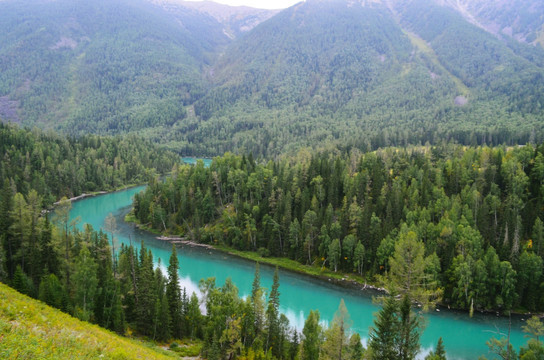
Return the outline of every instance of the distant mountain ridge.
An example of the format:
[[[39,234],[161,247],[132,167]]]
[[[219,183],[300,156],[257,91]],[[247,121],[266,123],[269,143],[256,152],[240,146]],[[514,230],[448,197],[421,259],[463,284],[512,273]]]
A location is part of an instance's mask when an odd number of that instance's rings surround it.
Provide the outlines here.
[[[305,147],[351,147],[370,148],[454,139],[462,143],[520,143],[544,140],[544,50],[541,45],[544,8],[537,0],[496,1],[432,0],[308,0],[280,12],[208,3],[172,0],[120,0],[72,1],[8,0],[0,2],[0,31],[6,35],[0,38],[0,118],[55,129],[74,134],[89,133],[115,134],[137,132],[186,154],[214,155],[228,151],[249,151],[264,155],[275,155]]]
[[[180,7],[190,9],[202,14],[206,14],[212,17],[217,21],[224,26],[224,33],[232,39],[243,33],[251,30],[256,26],[277,14],[280,10],[273,10],[259,9],[243,6],[237,6],[235,7],[221,4],[210,1],[193,1],[171,0],[151,0],[152,3],[162,6],[163,8],[173,10]]]
[[[510,37],[522,42],[544,47],[544,2],[521,0],[497,0],[493,1],[485,0],[446,0],[448,4],[465,16],[470,21],[475,23],[490,32],[500,37]]]

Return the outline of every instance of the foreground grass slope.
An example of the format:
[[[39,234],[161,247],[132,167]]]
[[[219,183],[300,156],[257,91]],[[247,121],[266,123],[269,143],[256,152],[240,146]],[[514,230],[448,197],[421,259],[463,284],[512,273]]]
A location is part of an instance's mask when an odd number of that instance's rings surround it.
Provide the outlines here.
[[[118,359],[169,359],[177,357],[163,350],[151,347],[152,345],[121,337],[99,327],[79,320],[19,293],[0,282],[0,359],[28,359],[32,358],[47,359],[86,359],[95,358]]]

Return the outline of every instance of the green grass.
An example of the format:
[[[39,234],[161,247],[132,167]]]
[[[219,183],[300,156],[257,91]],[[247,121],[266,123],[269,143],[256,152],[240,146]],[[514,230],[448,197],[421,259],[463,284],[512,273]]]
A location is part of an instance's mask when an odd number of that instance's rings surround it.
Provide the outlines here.
[[[170,345],[170,350],[176,352],[179,356],[184,357],[196,357],[200,355],[203,345],[202,341],[198,340],[188,342],[184,341],[180,344],[178,344],[175,342]]]
[[[108,359],[166,359],[179,358],[179,355],[159,348],[153,344],[122,337],[99,327],[79,320],[37,301],[19,293],[0,282],[0,359],[95,359],[99,358]]]
[[[215,245],[214,248],[232,255],[262,263],[280,267],[287,270],[320,278],[327,280],[332,279],[341,283],[353,285],[354,283],[362,285],[366,284],[371,285],[375,285],[370,282],[364,277],[351,273],[335,272],[325,267],[322,268],[320,264],[308,265],[301,264],[298,261],[287,258],[279,257],[263,257],[259,254],[255,252],[237,250],[221,245]]]
[[[363,276],[351,273],[335,272],[325,267],[322,267],[321,264],[307,265],[302,264],[298,261],[283,257],[262,257],[259,253],[250,251],[242,251],[231,248],[224,245],[212,245],[214,249],[236,256],[258,262],[280,267],[287,270],[320,278],[325,280],[332,279],[338,282],[351,285],[355,284],[378,286]],[[132,211],[125,216],[124,221],[130,223],[134,223],[141,229],[157,235],[163,235],[168,236],[169,234],[162,232],[142,224],[137,220]]]
[[[140,229],[156,235],[162,235],[164,234],[160,231],[144,224],[141,224],[139,220],[135,217],[133,211],[131,211],[125,216],[124,220],[125,222],[134,224]]]
[[[419,49],[423,53],[429,57],[433,63],[450,76],[456,85],[457,89],[459,93],[465,96],[470,96],[470,89],[457,77],[450,72],[443,66],[438,57],[434,51],[424,40],[412,33],[405,31],[405,33],[409,38],[413,45]]]

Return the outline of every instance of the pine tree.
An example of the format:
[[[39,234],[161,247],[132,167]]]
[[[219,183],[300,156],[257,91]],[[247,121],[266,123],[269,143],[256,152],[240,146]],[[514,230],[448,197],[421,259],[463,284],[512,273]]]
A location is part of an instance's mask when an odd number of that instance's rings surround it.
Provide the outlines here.
[[[64,311],[64,300],[66,297],[65,289],[55,274],[49,274],[43,276],[39,286],[39,294],[38,298],[42,301],[51,306]]]
[[[544,225],[540,218],[538,216],[535,221],[533,226],[532,243],[532,247],[535,253],[540,256],[544,255]]]
[[[11,212],[12,221],[9,229],[14,240],[12,246],[15,251],[17,262],[21,267],[22,271],[26,273],[28,265],[28,242],[30,230],[30,215],[26,201],[21,193],[16,193],[13,200],[13,208]]]
[[[32,282],[28,277],[23,271],[20,265],[17,265],[12,281],[11,285],[14,289],[23,294],[30,295],[33,293]]]
[[[72,245],[72,240],[68,230],[70,226],[70,211],[72,207],[71,202],[64,196],[60,201],[55,211],[55,215],[54,219],[58,226],[62,232],[63,239],[64,245],[64,268],[65,272],[64,276],[65,280],[65,285],[68,289],[70,285],[70,265]]]
[[[294,329],[293,332],[292,341],[290,347],[289,356],[289,360],[294,360],[298,358],[300,344],[299,343],[299,337],[298,333],[296,329]]]
[[[355,269],[359,275],[362,275],[364,266],[365,248],[359,240],[355,248],[354,255],[354,265]]]
[[[358,333],[354,333],[350,338],[349,343],[349,352],[348,350],[349,358],[351,360],[361,360],[363,357],[364,353],[364,349],[361,342],[361,338],[359,334]]]
[[[111,235],[111,255],[112,259],[116,259],[115,258],[115,244],[116,240],[114,234],[118,231],[117,227],[117,223],[115,218],[112,213],[109,213],[105,220],[104,230],[110,233]],[[113,260],[112,260],[114,277],[116,274],[115,261]]]
[[[93,315],[93,307],[98,283],[97,272],[98,267],[91,255],[87,247],[84,245],[76,259],[75,266],[76,270],[73,277],[74,281],[75,297],[75,315],[82,320],[88,321]]]
[[[113,283],[112,262],[110,254],[110,247],[106,236],[100,232],[100,234],[94,233],[93,253],[98,265],[97,272],[97,277],[98,281],[97,288],[97,292],[95,297],[94,308],[95,322],[99,325],[103,327],[109,328],[109,320],[112,304],[115,300],[115,287]]]
[[[255,266],[255,270],[253,283],[252,284],[252,291],[251,295],[252,301],[255,301],[256,295],[257,297],[258,292],[261,288],[260,283],[260,264],[257,262]]]
[[[38,226],[42,208],[42,200],[36,190],[32,189],[28,194],[27,199],[27,207],[29,224],[30,230],[29,229],[28,250],[28,259],[29,263],[27,272],[35,285],[37,287],[40,281],[42,269],[40,267],[40,261],[38,241],[39,230]]]
[[[159,341],[166,341],[171,337],[170,326],[171,322],[169,305],[168,301],[167,296],[163,294],[160,298],[161,299],[157,298],[155,305],[154,329],[154,338]]]
[[[399,312],[400,317],[399,330],[399,343],[398,347],[399,351],[399,359],[406,360],[414,359],[419,351],[420,346],[419,342],[420,334],[419,330],[420,326],[420,322],[418,317],[412,313],[410,299],[405,295],[401,301]]]
[[[50,273],[59,276],[59,266],[58,255],[53,246],[52,241],[52,232],[51,225],[47,216],[45,216],[41,233],[39,246],[40,258],[41,267],[44,274]]]
[[[388,279],[388,286],[390,293],[403,295],[407,295],[411,299],[420,303],[426,308],[433,307],[438,298],[439,294],[436,284],[426,281],[424,252],[425,252],[423,243],[417,239],[417,235],[415,232],[402,229],[393,255],[390,259],[390,271]]]
[[[334,239],[331,243],[328,249],[328,253],[329,261],[335,272],[337,271],[338,265],[340,262],[341,252],[341,248],[339,239]]]
[[[192,339],[201,336],[202,328],[202,315],[200,311],[199,305],[199,301],[197,295],[193,292],[190,298],[187,309],[186,321],[188,332],[189,337]]]
[[[137,278],[137,303],[135,307],[135,316],[137,328],[139,332],[145,335],[153,335],[153,320],[157,298],[157,293],[153,267],[152,253],[147,251],[142,241],[140,252],[140,255]]]
[[[321,328],[319,324],[319,313],[316,309],[315,311],[310,311],[308,318],[306,319],[304,327],[302,332],[304,336],[304,341],[303,339],[302,345],[301,360],[318,360],[322,341]]]
[[[11,212],[13,205],[13,192],[10,186],[9,180],[5,178],[0,195],[0,239],[1,241],[0,246],[3,246],[6,259],[6,269],[8,278],[12,278],[14,274],[16,261],[15,260],[15,249],[12,237],[9,232],[12,222]]]
[[[276,268],[273,279],[273,283],[271,291],[269,296],[269,300],[267,309],[266,314],[267,336],[267,344],[266,349],[272,349],[272,354],[277,357],[279,357],[279,343],[280,339],[279,318],[279,279],[278,268]]]
[[[399,341],[399,332],[398,306],[394,297],[389,297],[384,300],[383,308],[378,313],[374,321],[374,326],[370,331],[369,349],[370,349],[372,355],[372,359],[381,360],[398,359],[398,354],[397,345]]]
[[[446,354],[443,343],[442,338],[441,336],[439,339],[435,350],[430,352],[425,358],[425,360],[446,360]]]
[[[170,323],[169,325],[172,336],[179,339],[183,338],[183,330],[184,326],[183,321],[182,310],[181,291],[179,283],[179,262],[175,245],[172,245],[172,253],[170,257],[168,269],[168,282],[166,286],[166,296],[168,304]]]

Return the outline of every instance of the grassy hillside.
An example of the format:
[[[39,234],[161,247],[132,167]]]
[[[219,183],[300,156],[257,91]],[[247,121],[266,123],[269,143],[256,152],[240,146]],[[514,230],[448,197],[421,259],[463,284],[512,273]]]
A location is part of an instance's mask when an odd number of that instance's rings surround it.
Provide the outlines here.
[[[88,359],[95,358],[118,359],[171,359],[177,356],[166,351],[145,343],[121,337],[99,327],[79,320],[19,293],[0,282],[0,348],[0,358],[7,359],[28,359],[32,358],[47,359]]]

